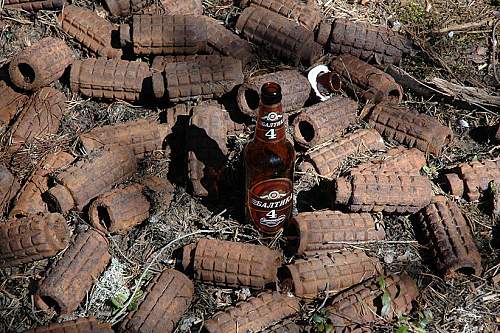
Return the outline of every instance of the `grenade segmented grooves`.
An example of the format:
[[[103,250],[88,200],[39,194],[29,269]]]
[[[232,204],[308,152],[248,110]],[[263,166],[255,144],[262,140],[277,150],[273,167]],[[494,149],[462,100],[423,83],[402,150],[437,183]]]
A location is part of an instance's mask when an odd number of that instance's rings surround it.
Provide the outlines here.
[[[318,42],[326,47],[327,51],[334,54],[349,54],[364,60],[369,60],[374,57],[378,63],[385,64],[394,64],[398,65],[401,61],[403,55],[411,53],[412,49],[412,44],[410,40],[403,36],[385,27],[377,27],[367,23],[361,22],[353,22],[343,19],[336,19],[332,24],[325,22],[321,23],[317,37]]]
[[[444,275],[445,279],[454,278],[458,273],[471,274],[480,276],[482,271],[480,254],[475,244],[474,239],[465,219],[456,203],[448,200],[443,196],[436,196],[434,201],[419,213],[419,225],[422,231],[422,240],[431,251],[433,260],[438,271]]]
[[[287,318],[292,316],[300,310],[300,305],[297,298],[284,295],[277,292],[268,291],[262,293],[255,297],[250,298],[246,301],[229,308],[225,311],[215,314],[213,318],[205,321],[204,328],[207,333],[213,333],[257,332],[267,328]]]
[[[291,320],[286,320],[270,327],[269,328],[262,331],[262,333],[299,333],[304,332],[304,329]]]
[[[223,55],[229,56],[242,61],[243,67],[254,61],[256,56],[253,52],[252,47],[248,41],[241,38],[228,29],[226,28],[215,19],[208,16],[203,16],[203,18],[206,22],[208,35],[208,44]]]
[[[100,323],[94,318],[77,318],[79,319],[64,322],[60,323],[53,323],[46,326],[37,327],[33,329],[22,332],[24,333],[87,333],[112,333],[114,332],[109,323]]]
[[[351,179],[339,178],[335,179],[335,203],[347,206],[348,209],[352,211],[396,213],[415,213],[430,203],[434,195],[431,182],[426,176],[414,175],[403,173],[390,172],[386,173],[368,173],[354,174]]]
[[[453,131],[448,127],[444,126],[435,118],[427,115],[414,112],[394,104],[382,102],[374,106],[369,112],[367,118],[368,123],[385,137],[396,141],[410,147],[415,147],[424,152],[439,156],[445,146],[453,140]]]
[[[186,62],[191,63],[195,63],[200,65],[213,66],[220,64],[223,58],[221,60],[221,56],[217,55],[176,55],[174,56],[155,56],[152,62],[151,69],[156,72],[162,72],[165,70],[166,66],[172,63]],[[230,58],[226,58],[229,60]]]
[[[52,214],[42,214],[32,215],[25,218],[8,220],[7,222],[0,224],[0,268],[8,267],[31,262],[42,259],[54,256],[61,250],[68,246],[71,235],[70,230],[64,218],[61,214],[56,213]]]
[[[41,163],[41,167],[33,173],[31,177],[27,181],[19,193],[15,201],[15,205],[9,214],[9,218],[19,218],[28,216],[37,213],[48,212],[47,206],[42,198],[42,194],[49,189],[49,174],[72,163],[75,159],[71,154],[64,152],[59,152],[57,153],[49,154]]]
[[[125,17],[129,15],[140,11],[144,8],[148,6],[148,0],[103,0],[106,7],[113,16]]]
[[[183,258],[183,265],[185,270],[194,272],[195,279],[221,286],[236,287],[249,287],[255,289],[262,289],[275,282],[278,268],[281,264],[281,252],[270,249],[264,246],[217,240],[205,239],[200,239],[196,245],[196,247],[187,245],[184,249]]]
[[[335,96],[326,101],[304,109],[295,119],[293,123],[295,136],[295,141],[299,144],[306,147],[313,147],[329,140],[336,136],[340,135],[347,127],[356,121],[357,103],[353,100],[340,96]]]
[[[95,228],[103,232],[116,233],[122,234],[128,231],[148,218],[149,214],[150,204],[144,194],[145,186],[138,184],[131,184],[133,185],[119,187],[96,198],[91,204],[89,208],[89,221]]]
[[[239,88],[237,96],[238,105],[241,111],[245,114],[252,117],[257,117],[260,98],[260,93],[262,85],[267,82],[276,82],[282,87],[282,105],[284,112],[290,112],[302,108],[309,97],[311,89],[308,79],[296,70],[285,70],[277,72],[266,74],[250,78]]]
[[[401,86],[395,82],[394,78],[388,74],[369,64],[353,56],[347,55],[341,55],[333,60],[330,64],[332,70],[340,76],[343,88],[352,91],[361,98],[367,100],[389,100],[397,103],[401,102],[403,95],[403,90]]]
[[[29,12],[43,10],[54,10],[62,8],[65,3],[65,0],[4,0],[4,7],[8,9],[11,8],[19,8]]]
[[[90,132],[83,134],[79,137],[83,147],[87,153],[97,149],[101,149],[105,146],[129,146],[133,151],[137,158],[142,158],[146,155],[158,150],[162,150],[165,139],[171,132],[172,124],[161,124],[155,121],[146,119],[140,119],[117,124],[109,125],[92,129]]]
[[[75,207],[81,211],[92,199],[109,190],[116,184],[121,183],[136,172],[137,168],[137,162],[132,150],[127,147],[109,147],[94,153],[90,160],[82,160],[77,163],[65,171],[56,176],[57,185],[45,192],[50,210],[64,213]]]
[[[362,251],[334,253],[304,260],[296,260],[294,264],[285,266],[280,273],[280,279],[284,285],[291,285],[293,291],[296,296],[307,299],[311,299],[317,297],[323,292],[338,292],[361,282],[366,279],[377,276],[382,272],[382,266],[378,259],[369,257]]]
[[[327,177],[331,177],[341,166],[344,160],[354,155],[370,151],[385,150],[385,145],[383,139],[377,131],[373,129],[362,129],[347,135],[329,144],[314,150],[308,153],[308,161],[301,164],[301,169],[305,171],[313,169],[321,175]]]
[[[230,57],[213,56],[212,60],[205,63],[196,60],[192,62],[169,63],[165,64],[163,73],[153,73],[153,88],[156,98],[161,99],[167,99],[171,102],[182,102],[200,98],[205,99],[211,99],[220,97],[229,92],[236,86],[242,83],[244,79],[241,61]]]
[[[161,2],[163,7],[167,14],[174,15],[203,15],[203,7],[202,0],[185,0],[181,1],[175,0],[162,0]]]
[[[371,172],[375,173],[386,172],[399,172],[413,174],[418,174],[422,167],[426,165],[426,159],[424,153],[415,148],[407,149],[403,147],[397,147],[389,150],[385,156],[379,160],[371,161],[361,164],[351,169],[350,174],[361,173],[367,173]]]
[[[0,215],[2,215],[4,210],[9,204],[19,190],[20,189],[20,185],[16,178],[14,177],[6,166],[0,163]]]
[[[93,284],[105,269],[110,261],[111,257],[108,251],[108,240],[99,232],[90,230],[78,235],[75,240],[66,251],[60,260],[49,270],[48,274],[41,282],[38,290],[35,295],[35,304],[42,310],[47,311],[51,306],[55,306],[58,311],[62,314],[67,314],[73,312],[85,297],[90,290]]]
[[[73,52],[63,40],[51,37],[46,37],[29,47],[23,50],[12,59],[9,65],[9,74],[11,82],[20,89],[32,91],[37,90],[59,79],[63,74],[66,69],[73,61]]]
[[[315,1],[309,1],[305,4],[297,0],[244,0],[240,2],[243,7],[251,5],[258,6],[279,14],[291,20],[299,23],[306,28],[310,30],[314,30],[321,20],[321,10]]]
[[[145,293],[145,297],[138,309],[128,315],[121,325],[124,332],[139,333],[153,333],[161,331],[167,333],[174,332],[178,322],[189,307],[194,293],[194,286],[187,276],[176,270],[168,269],[162,273],[149,284]]]
[[[458,166],[455,173],[445,174],[445,187],[452,195],[463,197],[471,201],[479,200],[481,192],[488,190],[490,182],[494,182],[500,185],[500,158],[494,160],[478,161],[474,161],[470,163],[463,163]]]
[[[99,59],[88,59],[76,61],[72,64],[70,75],[70,85],[72,92],[79,92],[85,96],[106,99],[118,99],[132,102],[136,102],[142,100],[147,96],[151,95],[151,72],[147,63],[122,60],[108,60],[101,58]]]
[[[61,122],[66,110],[66,97],[62,92],[50,87],[44,87],[32,96],[26,104],[24,109],[18,117],[10,130],[11,140],[11,144],[16,147],[23,143],[28,143],[32,142],[36,139],[51,134],[57,134]]]
[[[5,81],[0,81],[0,128],[9,124],[14,117],[18,112],[23,109],[29,97],[23,94],[21,94],[12,89]]]
[[[121,49],[117,49],[112,46],[113,35],[118,33],[118,28],[105,19],[100,17],[92,10],[72,5],[67,5],[59,16],[59,20],[62,30],[96,54],[106,58],[120,58],[123,53]]]
[[[241,32],[244,37],[257,44],[264,46],[274,55],[296,66],[301,63],[307,66],[315,62],[322,55],[322,47],[314,41],[314,33],[300,25],[278,14],[263,8],[252,6],[243,11],[236,24],[236,30]]]
[[[386,320],[391,320],[397,314],[402,314],[410,312],[412,308],[412,302],[417,298],[419,291],[415,281],[405,273],[400,275],[392,275],[384,277],[385,289],[390,297],[390,310],[387,317],[382,317],[382,299],[384,292],[376,278],[364,282],[335,296],[330,304],[326,309],[329,314],[328,316],[334,328],[334,333],[353,332],[362,332],[368,324]]]
[[[228,123],[232,122],[226,110],[217,105],[209,104],[201,104],[193,109],[193,115],[191,118],[186,138],[188,157],[188,172],[193,188],[193,193],[197,196],[205,197],[208,196],[217,196],[218,192],[218,184],[227,160],[228,149],[226,145],[227,141]]]
[[[289,247],[295,254],[300,255],[313,256],[317,254],[326,254],[335,250],[344,248],[350,243],[381,240],[385,239],[385,232],[383,225],[377,226],[371,215],[367,213],[344,213],[337,211],[326,210],[322,211],[300,213],[292,218],[286,232],[286,237],[288,240]]]
[[[200,17],[189,15],[134,15],[132,25],[120,25],[120,41],[123,46],[132,45],[134,54],[138,55],[187,54],[205,53],[208,49],[207,44],[208,38],[206,21]]]

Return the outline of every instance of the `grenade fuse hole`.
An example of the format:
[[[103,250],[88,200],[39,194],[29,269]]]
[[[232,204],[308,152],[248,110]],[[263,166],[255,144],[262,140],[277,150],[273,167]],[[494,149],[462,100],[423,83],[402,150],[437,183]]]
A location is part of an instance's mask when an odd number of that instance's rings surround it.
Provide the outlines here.
[[[19,63],[18,66],[19,71],[23,77],[26,83],[33,83],[35,79],[35,72],[33,68],[28,64],[24,63]]]

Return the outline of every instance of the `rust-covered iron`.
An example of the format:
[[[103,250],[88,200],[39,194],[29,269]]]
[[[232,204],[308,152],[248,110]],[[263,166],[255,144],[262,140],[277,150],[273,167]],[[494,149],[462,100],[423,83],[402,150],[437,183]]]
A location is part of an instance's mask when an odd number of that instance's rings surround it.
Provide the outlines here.
[[[382,102],[370,108],[366,114],[367,122],[385,137],[396,141],[410,147],[415,147],[424,152],[439,156],[446,145],[452,141],[453,137],[453,133],[450,128],[441,124],[438,119],[427,115],[415,112],[388,102]]]
[[[17,9],[21,9],[30,12],[42,10],[56,10],[62,8],[65,3],[65,0],[4,0],[4,8],[11,9],[9,8]]]
[[[366,279],[378,276],[382,271],[382,266],[378,259],[369,257],[362,251],[358,251],[350,252],[346,251],[338,253],[332,253],[313,258],[301,259],[297,260],[292,264],[284,266],[280,272],[280,278],[282,285],[286,288],[291,288],[292,292],[297,296],[306,299],[312,299],[318,296],[323,292],[338,292],[361,282]]]
[[[215,49],[223,55],[232,57],[241,60],[244,67],[256,59],[250,44],[247,40],[241,38],[222,25],[215,19],[208,16],[203,16],[203,18],[206,22],[208,35],[208,45]]]
[[[382,279],[373,278],[341,293],[334,297],[330,304],[326,308],[329,319],[334,328],[333,332],[337,333],[354,332],[365,332],[372,323],[388,321],[397,316],[409,313],[413,306],[412,302],[418,297],[419,291],[415,281],[405,273],[398,275],[393,275],[387,276]],[[390,295],[390,306],[386,314],[383,311],[383,304],[382,300],[384,293]],[[381,284],[386,287],[381,289]]]
[[[431,181],[425,176],[414,174],[391,172],[373,173],[370,172],[366,173],[354,174],[350,179],[346,178],[337,178],[335,181],[335,203],[346,206],[350,211],[397,213],[415,213],[430,203],[434,195]]]
[[[282,107],[285,112],[290,112],[302,108],[309,97],[311,89],[308,79],[296,70],[284,70],[277,72],[271,73],[258,76],[247,79],[243,85],[239,88],[237,98],[238,105],[241,111],[245,114],[252,117],[256,117],[260,99],[260,93],[262,85],[267,82],[276,82],[282,87]]]
[[[16,178],[4,164],[0,164],[0,215],[2,215],[6,207],[8,207],[10,203],[19,190],[20,188],[20,184]]]
[[[92,10],[72,5],[64,6],[63,12],[59,15],[59,20],[62,30],[75,39],[84,46],[99,56],[107,58],[120,58],[123,53],[121,49],[113,47],[113,43],[114,35],[118,35],[118,27],[114,25],[105,19],[100,17]]]
[[[155,56],[152,62],[151,69],[156,72],[160,72],[164,71],[167,65],[174,63],[185,62],[208,66],[214,66],[223,62],[226,58],[222,57],[218,55],[169,55],[165,56]],[[227,58],[228,61],[232,58]]]
[[[185,271],[194,273],[194,278],[204,282],[227,287],[249,287],[253,289],[262,289],[274,283],[276,279],[278,268],[281,264],[281,252],[270,249],[265,246],[218,240],[207,239],[205,238],[200,240],[195,244],[184,246],[183,252],[182,265]]]
[[[403,147],[391,148],[382,158],[376,160],[363,163],[351,169],[350,174],[361,173],[366,173],[371,172],[375,173],[386,172],[397,172],[413,174],[418,174],[421,169],[426,165],[426,159],[424,153],[415,148],[407,149]]]
[[[25,333],[114,333],[110,323],[102,323],[98,322],[95,318],[89,317],[91,318],[80,318],[73,320],[60,323],[52,323],[48,325],[44,326],[37,327],[33,329],[22,332]]]
[[[143,62],[120,60],[108,60],[100,58],[98,59],[88,59],[75,61],[71,67],[70,78],[70,87],[73,93],[79,92],[85,96],[106,99],[118,99],[133,102],[144,100],[146,96],[152,95],[151,86],[151,72],[148,65]]]
[[[300,333],[305,332],[303,327],[302,327],[298,325],[290,319],[287,319],[268,328],[260,332],[265,333]]]
[[[315,42],[313,32],[279,14],[257,6],[250,6],[243,11],[236,24],[236,30],[240,31],[244,37],[257,44],[262,45],[272,54],[294,65],[301,63],[308,66],[314,63],[322,55],[322,49],[321,45]]]
[[[41,137],[57,133],[61,122],[66,110],[66,96],[62,92],[50,87],[44,87],[30,97],[23,110],[18,116],[15,122],[10,129],[10,143],[14,149],[25,143],[30,143]]]
[[[14,266],[54,256],[61,250],[68,246],[71,235],[70,229],[62,215],[57,213],[45,214],[40,214],[42,213],[24,218],[7,220],[7,222],[0,224],[0,268]]]
[[[297,298],[274,292],[268,291],[260,294],[225,310],[214,315],[214,317],[204,322],[204,329],[209,333],[223,333],[246,332],[258,332],[271,326],[276,323],[294,315],[300,310],[300,305]]]
[[[385,150],[385,145],[383,140],[379,133],[373,129],[361,129],[332,142],[328,145],[322,146],[308,153],[306,160],[301,166],[302,171],[306,171],[311,170],[316,172],[325,177],[331,177],[341,166],[344,161],[348,158],[369,151]]]
[[[13,89],[4,81],[0,79],[0,129],[3,127],[8,125],[19,111],[23,109],[26,103],[29,98],[28,96],[17,92]]]
[[[120,42],[123,47],[132,46],[134,54],[139,55],[180,54],[190,54],[203,53],[207,52],[208,39],[206,21],[200,17],[189,15],[134,15],[131,26],[126,24],[120,26]]]
[[[203,7],[202,0],[185,0],[181,1],[177,0],[162,0],[161,2],[163,7],[167,14],[172,15],[203,15]]]
[[[70,154],[65,152],[59,152],[57,153],[49,154],[41,161],[39,169],[35,170],[34,172],[21,189],[15,201],[15,205],[9,213],[9,217],[14,218],[19,218],[28,216],[32,214],[48,212],[47,204],[43,201],[42,194],[49,189],[49,175],[57,170],[70,165],[74,161],[74,157]]]
[[[385,27],[380,27],[374,26],[368,23],[349,21],[345,19],[335,19],[333,23],[321,22],[317,38],[318,43],[324,45],[327,51],[334,54],[349,54],[366,61],[374,59],[378,64],[399,64],[403,56],[412,52],[412,44],[410,40],[403,36]]]
[[[194,293],[194,286],[187,276],[176,270],[167,269],[152,281],[149,284],[145,292],[145,296],[138,309],[127,316],[121,325],[123,332],[140,333],[157,333],[162,332],[169,333],[174,332],[178,322],[189,307]]]
[[[146,0],[103,0],[104,4],[108,10],[113,16],[124,17],[128,16],[134,13],[140,12],[143,9],[148,6],[150,2]]]
[[[338,211],[324,210],[325,211],[307,212],[301,213],[292,218],[286,231],[285,231],[288,242],[288,246],[292,252],[298,255],[313,256],[319,254],[323,255],[345,247],[350,244],[354,244],[358,242],[373,241],[381,240],[385,239],[385,231],[382,225],[377,225],[372,216],[367,213],[343,213]]]
[[[48,202],[49,210],[64,213],[74,208],[81,210],[94,198],[109,190],[115,185],[122,182],[135,173],[137,169],[137,161],[133,152],[129,147],[109,147],[97,152],[86,158],[80,161],[55,177],[57,185],[48,190],[45,194]]]
[[[171,102],[181,102],[198,99],[210,99],[217,98],[231,91],[236,86],[242,83],[244,78],[243,74],[241,61],[230,57],[224,57],[213,55],[207,62],[199,59],[190,62],[170,63],[166,63],[162,71],[153,74],[153,90],[157,99],[162,100],[168,100]]]
[[[500,184],[500,157],[494,160],[476,161],[461,164],[456,168],[455,173],[449,173],[445,175],[445,187],[452,195],[466,198],[467,200],[474,201],[480,198],[481,193],[488,190],[490,183],[495,182],[496,184]]]
[[[150,204],[144,193],[145,187],[140,184],[133,184],[128,186],[120,186],[100,196],[93,201],[89,208],[89,220],[93,227],[103,232],[116,233],[121,234],[125,233],[148,218],[149,216]]]
[[[37,90],[61,78],[66,69],[73,62],[73,52],[63,40],[51,37],[45,37],[31,46],[23,50],[12,59],[9,65],[9,73],[11,82],[16,86],[21,89],[30,91]]]
[[[43,311],[47,311],[53,307],[62,314],[68,314],[76,310],[78,306],[90,290],[93,284],[105,269],[110,261],[111,257],[108,251],[108,240],[100,233],[93,230],[89,230],[79,234],[60,259],[48,272],[46,276],[40,283],[39,288],[35,295],[35,305]]]
[[[293,21],[299,22],[303,26],[310,30],[314,30],[321,20],[321,10],[316,1],[312,0],[309,0],[305,3],[299,0],[240,0],[240,6],[245,7],[252,5],[261,7],[279,14]]]
[[[295,141],[299,144],[306,147],[314,147],[331,139],[342,134],[345,129],[356,121],[357,104],[354,100],[341,96],[334,96],[327,101],[305,108],[295,119],[293,123],[295,136]]]
[[[91,131],[80,135],[79,137],[83,147],[87,153],[97,149],[101,149],[105,146],[129,146],[133,151],[137,158],[141,158],[156,151],[162,150],[165,139],[171,132],[172,125],[168,124],[161,124],[156,121],[145,119],[140,119],[117,124],[109,125],[92,129]]]
[[[469,274],[480,276],[482,272],[481,257],[476,245],[471,231],[457,204],[443,196],[436,196],[432,203],[420,211],[419,216],[419,225],[422,232],[422,241],[432,254],[432,258],[436,268],[443,275],[446,280],[455,277],[458,273]]]
[[[163,207],[169,207],[174,198],[175,188],[173,184],[167,180],[156,176],[148,176],[141,180],[141,183],[145,186],[145,190],[148,198],[154,202],[159,204]]]
[[[403,88],[395,81],[393,77],[379,69],[351,55],[342,55],[335,58],[330,64],[333,72],[339,75],[344,89],[351,91],[362,99],[374,101],[388,100],[397,103],[401,102],[403,95]]]

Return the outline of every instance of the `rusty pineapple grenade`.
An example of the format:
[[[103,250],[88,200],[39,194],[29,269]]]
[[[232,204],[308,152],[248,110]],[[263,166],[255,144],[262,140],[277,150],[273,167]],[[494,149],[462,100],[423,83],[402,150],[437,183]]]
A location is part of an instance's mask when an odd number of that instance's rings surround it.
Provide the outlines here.
[[[134,54],[139,55],[181,54],[187,54],[206,53],[208,48],[207,25],[205,20],[197,16],[191,15],[134,15],[133,18],[132,26],[125,24],[120,26],[120,42],[123,47],[132,46]]]
[[[104,0],[105,6],[113,16],[125,17],[129,15],[140,11],[149,5],[149,1],[145,0]]]
[[[8,9],[11,8],[19,8],[29,12],[41,10],[56,10],[62,8],[66,0],[4,0],[4,7]]]
[[[25,333],[114,333],[113,329],[111,328],[111,324],[107,323],[99,323],[96,319],[91,317],[92,318],[80,318],[73,320],[60,323],[53,323],[46,326],[42,326],[29,330],[22,332]]]

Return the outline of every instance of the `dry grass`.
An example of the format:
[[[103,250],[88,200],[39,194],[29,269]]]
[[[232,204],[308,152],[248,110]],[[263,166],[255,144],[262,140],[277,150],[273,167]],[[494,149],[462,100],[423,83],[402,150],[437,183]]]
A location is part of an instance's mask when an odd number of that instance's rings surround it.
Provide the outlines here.
[[[248,225],[242,224],[242,199],[240,153],[249,135],[231,138],[230,178],[225,187],[227,195],[217,203],[204,204],[185,191],[181,182],[171,207],[157,206],[155,212],[148,220],[125,236],[109,236],[112,262],[74,314],[62,317],[41,312],[34,308],[31,296],[37,281],[58,257],[0,271],[0,332],[16,332],[55,320],[71,319],[77,316],[94,316],[105,321],[116,321],[126,313],[110,303],[119,294],[128,295],[144,286],[155,274],[172,265],[172,251],[203,236],[267,245],[277,249],[284,243],[280,236],[264,237]],[[377,219],[386,226],[387,241],[374,244],[348,245],[347,248],[362,248],[380,259],[388,272],[408,271],[417,281],[422,291],[416,310],[408,320],[415,323],[424,310],[432,311],[433,319],[428,328],[428,332],[494,332],[500,321],[500,289],[491,283],[491,278],[500,271],[499,252],[490,246],[494,221],[489,214],[488,202],[477,203],[460,202],[462,210],[472,228],[483,258],[484,273],[482,277],[462,277],[450,282],[442,281],[423,258],[425,251],[416,244],[412,221],[408,216],[396,217],[377,215]],[[342,17],[390,26],[401,25],[401,29],[411,34],[427,51],[405,60],[403,68],[422,80],[439,77],[458,83],[495,90],[495,83],[489,60],[491,56],[491,25],[455,33],[453,37],[431,33],[450,25],[478,21],[493,15],[494,8],[487,0],[437,0],[375,1],[363,6],[343,0],[323,0],[323,10],[327,18]],[[22,149],[13,157],[0,148],[0,162],[11,163],[13,171],[22,179],[26,178],[43,156],[57,149],[64,149],[81,155],[75,143],[77,135],[94,127],[154,115],[158,111],[119,103],[103,103],[72,96],[64,80],[58,87],[68,95],[69,107],[58,136],[46,138]],[[471,111],[427,101],[409,92],[404,100],[406,105],[433,116],[453,128],[456,138],[440,158],[429,158],[430,177],[437,178],[439,172],[455,163],[498,156],[500,149],[489,142],[472,140],[473,128],[495,124],[500,121],[499,111]],[[55,13],[46,11],[35,15],[9,10],[0,19],[0,67],[6,64],[15,53],[44,36],[52,35],[65,39],[79,58],[91,57],[88,52],[58,28]],[[194,304],[179,325],[178,332],[197,332],[204,319],[210,317],[214,312],[252,295],[248,289],[220,289],[197,283]],[[297,206],[301,211],[328,207],[328,182],[316,175],[299,173],[296,182]],[[241,11],[228,0],[205,0],[204,5],[208,14],[228,23]],[[168,158],[160,152],[142,162],[140,173],[166,175],[169,168]],[[306,325],[331,294],[304,308],[299,320]],[[71,213],[67,218],[75,234],[89,227],[83,214]],[[249,75],[286,67],[279,62],[262,59]],[[348,160],[341,172],[374,156],[369,154]],[[404,320],[374,327],[376,331],[385,332],[394,331]],[[92,1],[75,0],[71,3],[105,12]],[[460,120],[465,120],[470,128],[460,126]]]

